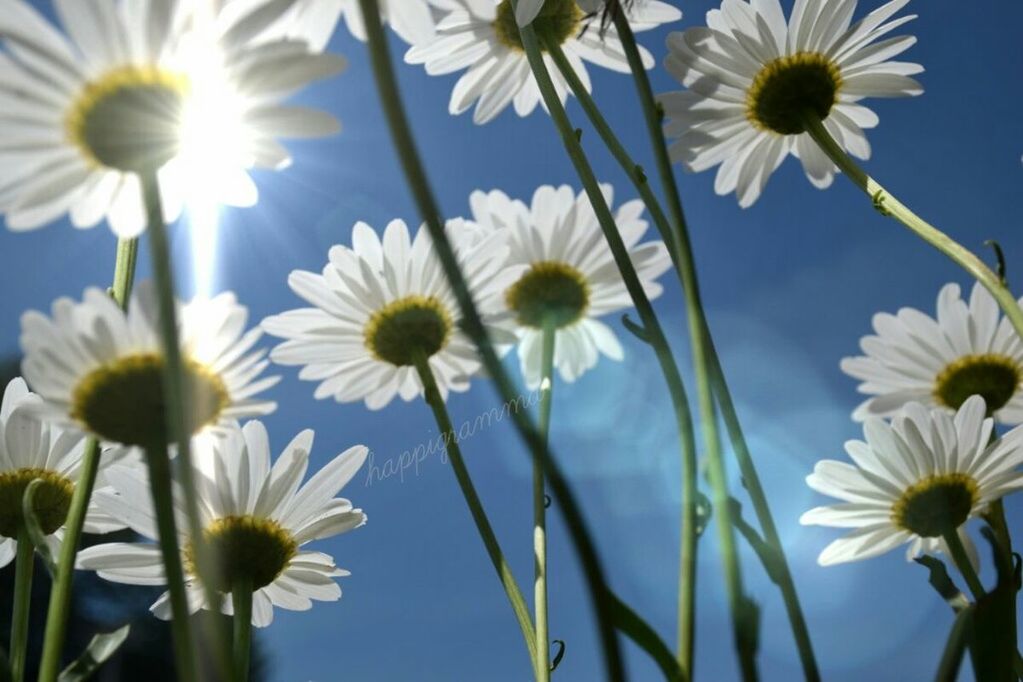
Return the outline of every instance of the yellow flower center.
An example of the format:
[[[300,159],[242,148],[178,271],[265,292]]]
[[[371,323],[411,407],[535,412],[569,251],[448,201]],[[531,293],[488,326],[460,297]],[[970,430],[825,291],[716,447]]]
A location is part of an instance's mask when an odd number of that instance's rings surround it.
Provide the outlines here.
[[[33,480],[39,479],[43,482],[35,491],[33,498],[33,511],[44,534],[50,535],[64,525],[69,509],[74,486],[70,480],[53,471],[35,468],[23,468],[0,473],[0,536],[14,538],[18,536],[18,530],[24,524],[23,501],[25,490]]]
[[[758,129],[769,130],[782,135],[792,135],[804,132],[803,117],[808,114],[816,115],[823,121],[838,100],[838,94],[842,85],[841,73],[837,65],[824,55],[812,52],[801,52],[773,60],[762,67],[746,94],[747,119]]]
[[[588,308],[590,294],[588,282],[578,270],[567,263],[556,261],[541,261],[536,263],[516,282],[506,292],[506,302],[509,308],[514,311],[520,324],[541,329],[547,321],[556,328],[566,327],[579,320]]]
[[[989,416],[1006,405],[1015,394],[1023,378],[1023,371],[1013,358],[998,354],[978,354],[959,358],[944,368],[935,380],[934,396],[939,403],[953,409],[958,409],[971,395],[979,395],[984,398]]]
[[[542,8],[532,23],[542,50],[546,51],[546,44],[563,44],[580,30],[585,15],[574,0],[546,0]],[[514,50],[523,51],[519,30],[515,17],[515,12],[509,0],[502,0],[497,9],[497,16],[493,24],[498,41],[505,46]]]
[[[216,571],[211,584],[217,591],[228,593],[238,583],[248,585],[254,592],[272,583],[281,574],[298,551],[298,545],[291,533],[274,520],[246,515],[223,517],[212,522],[203,532],[203,539],[213,559]],[[190,544],[184,548],[184,561],[186,572],[197,575],[194,552],[195,548]]]
[[[165,426],[164,416],[166,407],[163,383],[164,359],[160,354],[149,353],[124,357],[94,370],[81,379],[72,391],[71,416],[100,438],[119,443],[144,447],[160,446],[170,442]],[[215,423],[230,401],[228,390],[219,375],[192,359],[185,358],[186,424],[192,434],[209,424]]]
[[[427,358],[443,349],[448,342],[454,326],[451,314],[437,298],[413,295],[392,302],[373,314],[364,329],[364,339],[366,347],[376,359],[398,366],[414,366],[418,357]]]
[[[184,106],[191,87],[187,77],[152,66],[125,66],[110,71],[85,85],[72,104],[65,117],[65,126],[69,141],[78,147],[91,163],[128,172],[135,172],[158,169],[177,154]]]
[[[959,527],[967,520],[978,496],[978,484],[972,477],[963,473],[935,474],[908,487],[892,508],[892,520],[899,527],[923,537],[938,537]]]

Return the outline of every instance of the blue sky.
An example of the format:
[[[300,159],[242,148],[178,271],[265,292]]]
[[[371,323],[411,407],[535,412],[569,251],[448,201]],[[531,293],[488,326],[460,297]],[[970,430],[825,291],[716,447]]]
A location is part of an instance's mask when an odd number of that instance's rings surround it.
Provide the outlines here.
[[[875,560],[825,569],[814,558],[838,531],[800,528],[797,516],[819,502],[802,481],[818,458],[843,458],[842,443],[860,432],[847,416],[860,399],[837,363],[855,351],[873,312],[910,305],[930,311],[942,283],[968,280],[949,261],[882,216],[842,177],[824,193],[811,187],[792,158],[775,174],[757,205],[741,211],[733,198],[713,195],[713,173],[680,177],[710,320],[755,458],[786,545],[826,677],[832,681],[924,679],[932,675],[952,618],[917,568],[896,552]],[[344,599],[303,614],[278,611],[274,625],[260,633],[276,681],[395,680],[527,680],[528,660],[518,631],[448,467],[435,455],[403,479],[355,480],[344,493],[370,515],[367,527],[320,544],[354,575],[343,581]],[[949,1],[910,4],[922,16],[908,27],[921,40],[905,57],[926,65],[922,98],[873,102],[882,124],[869,135],[875,152],[867,170],[963,244],[980,251],[985,238],[999,239],[1008,256],[1010,283],[1022,283],[1019,197],[1023,186],[1019,35],[1023,6],[1004,2],[981,13]],[[624,364],[605,361],[574,385],[557,384],[552,442],[578,494],[615,589],[673,643],[679,507],[679,464],[667,393],[650,351],[612,321],[627,348]],[[379,229],[397,216],[416,223],[415,209],[391,149],[363,47],[341,27],[330,47],[351,59],[348,72],[298,98],[339,115],[345,131],[331,140],[292,144],[297,163],[285,173],[259,175],[261,202],[255,209],[224,211],[215,287],[235,291],[255,321],[300,304],[284,284],[291,269],[319,270],[331,245],[349,242],[353,222],[365,220]],[[484,128],[446,112],[454,77],[430,78],[420,68],[401,65],[398,73],[424,158],[447,216],[465,215],[470,191],[497,188],[527,200],[537,184],[578,184],[546,114],[521,119],[508,112]],[[30,234],[0,233],[0,354],[17,354],[20,312],[109,281],[115,240],[106,228],[77,232],[62,222]],[[295,369],[279,368],[284,380],[272,393],[281,406],[266,422],[278,449],[303,427],[317,430],[313,461],[319,466],[353,443],[367,443],[378,466],[437,434],[423,403],[394,403],[380,412],[312,400],[312,385],[297,381]],[[465,446],[468,463],[497,532],[523,586],[531,580],[530,480],[526,454],[506,423],[477,433]],[[551,531],[551,635],[568,643],[556,680],[599,680],[601,663],[581,576],[556,512]],[[715,539],[710,533],[700,541],[697,676],[704,681],[736,677]],[[800,670],[780,599],[751,554],[743,553],[747,590],[764,607],[759,662],[766,680],[797,680]],[[609,120],[641,163],[652,165],[630,79],[593,69],[595,93]],[[681,360],[688,357],[678,284],[665,275],[666,294],[655,303]],[[455,423],[471,420],[497,403],[491,386],[479,379],[470,392],[449,400]],[[619,200],[633,197],[625,179],[589,131],[583,138],[600,177],[615,184]],[[192,289],[187,227],[177,226],[173,235],[181,289]],[[658,679],[652,664],[627,645],[628,663],[637,681]],[[685,3],[686,17],[674,29],[701,24],[710,1]],[[668,29],[641,36],[660,62]],[[659,65],[652,77],[658,92],[676,87]],[[1008,501],[1012,524],[1023,523],[1019,501]],[[862,1],[858,17],[881,3]],[[584,119],[574,103],[569,112],[581,127]],[[149,273],[144,250],[140,278]]]

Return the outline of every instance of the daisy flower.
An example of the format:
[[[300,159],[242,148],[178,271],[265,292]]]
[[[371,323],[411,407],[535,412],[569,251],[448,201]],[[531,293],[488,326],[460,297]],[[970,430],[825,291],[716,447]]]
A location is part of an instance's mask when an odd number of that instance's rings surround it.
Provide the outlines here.
[[[903,308],[895,315],[880,312],[873,317],[874,335],[863,337],[860,344],[865,356],[844,358],[840,365],[844,372],[862,381],[857,390],[872,396],[855,410],[853,419],[862,420],[870,416],[889,416],[911,400],[954,411],[970,396],[976,394],[984,398],[990,413],[1001,423],[1013,425],[1023,422],[1023,344],[1007,318],[1002,318],[998,305],[988,291],[975,283],[968,302],[962,299],[959,285],[950,282],[942,288],[937,298],[937,320],[913,308]]]
[[[295,293],[313,306],[294,310],[263,320],[264,331],[288,340],[274,348],[270,358],[281,365],[301,365],[300,379],[321,382],[314,393],[317,400],[333,396],[339,402],[363,401],[372,411],[384,407],[397,395],[409,402],[424,393],[415,363],[425,357],[445,398],[449,391],[465,391],[480,365],[473,343],[460,327],[461,316],[457,301],[445,277],[427,230],[422,227],[412,240],[405,222],[396,219],[386,227],[382,240],[370,226],[360,222],[353,227],[352,247],[337,245],[329,251],[329,261],[320,274],[303,271],[292,272],[287,283]],[[447,230],[478,307],[497,342],[511,343],[515,338],[500,327],[500,320],[490,313],[498,309],[503,280],[509,276],[503,268],[507,250],[502,235],[484,235],[479,227],[457,219],[448,223]]]
[[[300,488],[307,467],[314,434],[309,429],[297,435],[271,467],[268,434],[261,422],[250,422],[214,445],[215,476],[196,473],[203,537],[218,569],[210,584],[223,595],[222,611],[233,614],[232,589],[241,584],[253,589],[252,625],[263,628],[272,622],[274,606],[295,611],[310,610],[313,601],[337,601],[342,595],[335,578],[350,574],[336,566],[329,554],[302,549],[307,543],[356,529],[366,523],[366,515],[345,499],[335,497],[361,467],[369,451],[363,445],[355,446],[336,457]],[[96,505],[150,541],[139,543],[106,543],[80,551],[77,567],[96,571],[100,577],[114,582],[137,585],[165,585],[165,577],[145,468],[116,466],[109,469],[110,488],[96,492]],[[210,609],[195,571],[193,542],[186,531],[178,531],[190,610]],[[150,608],[156,617],[170,619],[169,593],[164,593]],[[183,509],[183,493],[176,489],[176,507]],[[182,511],[177,528],[188,528]]]
[[[536,388],[541,381],[542,342],[545,320],[556,328],[554,363],[564,381],[572,382],[595,365],[601,354],[620,361],[624,352],[613,330],[596,318],[629,308],[633,304],[585,192],[577,194],[568,186],[543,186],[535,191],[531,207],[498,191],[473,193],[470,200],[474,220],[483,227],[507,237],[509,249],[508,268],[513,277],[503,292],[503,302],[517,324],[519,362],[528,387]],[[616,212],[616,223],[648,296],[655,299],[663,290],[655,280],[672,265],[663,241],[639,243],[649,225],[641,218],[644,208],[642,200],[625,202]],[[614,194],[609,184],[601,187],[609,206]]]
[[[941,536],[957,529],[975,564],[977,555],[963,525],[986,510],[989,503],[1023,487],[1023,474],[1016,470],[1023,461],[1023,430],[1016,428],[995,443],[988,443],[993,430],[993,419],[985,418],[986,408],[982,397],[974,396],[965,401],[954,416],[945,410],[928,410],[919,403],[908,403],[889,424],[878,418],[869,418],[864,425],[865,442],[852,439],[845,448],[855,465],[831,460],[820,461],[806,483],[817,492],[843,500],[840,504],[812,509],[801,516],[801,524],[853,529],[846,536],[832,542],[819,556],[819,564],[828,565],[874,557],[909,542],[907,558],[946,549]]]
[[[42,398],[36,412],[58,423],[75,426],[105,441],[146,448],[166,443],[162,378],[164,361],[158,326],[156,292],[146,281],[136,288],[125,313],[102,289],[88,289],[81,304],[63,297],[52,304],[52,318],[32,310],[22,316],[23,373]],[[241,417],[271,413],[277,405],[254,396],[278,382],[279,377],[257,378],[268,365],[264,350],[251,351],[261,336],[259,328],[245,332],[248,311],[237,303],[233,294],[225,293],[210,299],[196,299],[179,309],[179,335],[187,385],[190,390],[187,418],[194,434],[206,430],[217,433]]]
[[[719,165],[714,190],[722,195],[735,191],[741,207],[753,205],[773,172],[790,153],[799,159],[810,182],[819,189],[829,186],[837,169],[805,131],[804,116],[818,117],[835,140],[854,157],[869,159],[870,147],[863,130],[877,126],[878,115],[859,102],[865,98],[921,95],[922,86],[910,76],[924,71],[919,64],[889,61],[916,43],[912,35],[880,39],[916,16],[891,19],[909,0],[893,0],[850,26],[856,0],[797,0],[787,24],[779,0],[724,0],[720,9],[707,12],[707,27],[696,27],[669,35],[666,68],[688,90],[660,96],[668,119],[666,134],[678,138],[670,148],[671,157],[689,170],[699,172]]]
[[[13,231],[41,227],[68,212],[75,227],[92,227],[105,218],[120,237],[132,237],[146,226],[138,173],[157,169],[167,222],[175,220],[185,202],[197,201],[246,206],[256,203],[257,191],[247,168],[283,168],[291,159],[277,138],[329,135],[339,130],[337,121],[325,112],[281,105],[283,99],[312,81],[338,73],[345,63],[340,57],[312,53],[304,42],[287,40],[251,45],[248,39],[279,18],[286,5],[264,3],[250,12],[213,15],[209,4],[178,1],[57,0],[54,6],[69,35],[65,37],[24,0],[0,0],[0,70],[5,74],[0,89],[0,207]]]
[[[526,116],[533,112],[542,99],[520,41],[516,19],[509,0],[434,0],[434,4],[446,12],[437,25],[435,39],[411,47],[404,60],[411,64],[423,64],[430,75],[441,75],[467,69],[455,85],[449,107],[451,114],[461,114],[476,103],[473,121],[478,124],[487,123],[512,103],[518,116]],[[619,72],[628,73],[630,69],[614,28],[609,26],[603,34],[590,24],[592,18],[573,0],[546,0],[531,23],[541,43],[554,43],[560,46],[588,91],[591,83],[583,60]],[[679,10],[660,0],[647,0],[631,7],[627,14],[634,31],[649,30],[682,17]],[[553,61],[545,53],[545,59],[561,101],[566,100],[569,89]],[[654,61],[649,52],[640,48],[646,68],[652,68]]]
[[[16,553],[19,530],[24,524],[22,506],[25,489],[36,479],[43,481],[35,492],[33,512],[54,553],[64,534],[64,526],[80,471],[85,444],[83,435],[76,431],[57,428],[39,420],[32,409],[40,400],[37,395],[30,393],[24,380],[17,377],[7,385],[0,408],[0,568],[10,563]],[[92,533],[104,533],[126,527],[91,504],[86,514],[85,531]],[[126,454],[121,448],[101,456],[98,480],[103,486],[106,468]]]

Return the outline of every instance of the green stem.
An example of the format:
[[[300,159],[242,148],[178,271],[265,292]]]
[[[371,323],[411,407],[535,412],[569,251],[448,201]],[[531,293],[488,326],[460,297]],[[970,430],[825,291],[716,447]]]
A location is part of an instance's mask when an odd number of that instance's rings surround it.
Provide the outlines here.
[[[939,664],[938,671],[935,677],[935,682],[956,682],[959,677],[959,672],[970,637],[971,630],[973,626],[974,610],[972,606],[957,614],[950,632]]]
[[[811,113],[802,117],[806,130],[824,152],[856,186],[871,198],[876,209],[884,215],[892,216],[926,242],[943,253],[984,286],[995,299],[1019,336],[1023,339],[1023,313],[1016,299],[997,274],[990,269],[980,258],[948,236],[918,216],[879,183],[862,170],[832,137],[818,116]]]
[[[39,682],[56,682],[61,666],[61,659],[70,611],[76,559],[101,457],[101,448],[97,439],[89,438],[86,443],[78,479],[72,497],[65,526],[65,534],[49,599],[39,677]],[[109,293],[121,308],[125,309],[134,283],[138,246],[138,239],[121,239],[117,244],[113,283]]]
[[[536,660],[536,678],[538,682],[544,682],[550,679],[550,657],[548,615],[546,501],[543,466],[534,460],[533,467],[534,552],[535,561],[534,605],[537,655]],[[540,436],[548,446],[553,392],[553,365],[556,336],[556,328],[548,321],[543,325],[539,417]]]
[[[238,581],[232,588],[232,595],[234,634],[234,640],[235,682],[248,682],[251,653],[252,628],[251,624],[252,614],[253,592],[250,584],[246,581]]]
[[[666,243],[674,243],[678,252],[673,255],[686,298],[691,338],[695,336],[695,329],[701,329],[704,337],[708,377],[701,377],[701,364],[696,362],[697,381],[709,380],[719,405],[741,473],[767,544],[774,550],[774,565],[770,571],[782,594],[806,679],[810,682],[820,681],[820,675],[809,632],[785,552],[750,452],[720,363],[702,304],[693,253],[680,194],[661,127],[662,113],[656,101],[631,26],[617,3],[612,12],[612,17],[632,72],[641,104],[662,187],[672,218],[671,230],[661,223],[656,223]],[[650,211],[656,222],[657,213]]]
[[[519,30],[523,45],[541,93],[568,154],[584,187],[626,286],[640,316],[648,338],[656,353],[671,394],[683,443],[684,488],[683,553],[687,551],[686,542],[695,543],[696,466],[685,443],[692,428],[687,399],[678,368],[659,322],[645,293],[595,176],[563,107],[548,73],[532,26]],[[730,497],[712,394],[707,381],[698,381],[698,394],[701,411],[701,425],[707,451],[707,470],[711,485],[721,553],[737,651],[744,680],[756,679],[754,616],[753,607],[744,593],[729,505]],[[680,596],[681,646],[680,661],[688,675],[692,675],[691,640],[693,636],[693,601],[686,591],[695,581],[694,569],[685,566],[685,560],[694,561],[695,545],[683,561]],[[693,352],[697,368],[705,365],[704,334],[693,335]]]
[[[443,270],[458,303],[464,329],[479,351],[484,366],[504,403],[517,405],[520,397],[490,340],[444,228],[443,222],[415,144],[398,88],[376,0],[359,0],[367,34],[370,57],[385,116],[409,186],[434,245]],[[514,409],[511,416],[518,432],[527,445],[530,456],[542,464],[550,489],[557,500],[574,548],[578,555],[596,612],[596,619],[608,676],[612,680],[626,680],[621,655],[620,644],[615,633],[614,602],[595,546],[577,501],[562,472],[541,438],[534,422],[526,411]]]
[[[957,531],[953,530],[943,533],[943,537],[953,560],[966,581],[975,601],[979,601],[986,593],[970,561]]]
[[[501,582],[523,634],[531,660],[535,666],[537,661],[536,636],[531,621],[527,605],[501,549],[470,476],[461,453],[456,434],[427,358],[421,355],[416,360],[416,369],[424,387],[424,398],[431,408],[441,434],[459,486],[487,552]]]
[[[144,205],[147,212],[151,259],[158,302],[160,331],[164,360],[162,381],[165,407],[165,431],[168,443],[174,443],[177,449],[176,468],[184,499],[189,535],[192,539],[203,538],[203,532],[190,449],[191,427],[186,416],[186,402],[187,388],[178,332],[177,313],[170,251],[156,171],[140,173]],[[229,641],[218,617],[207,620],[213,644],[214,661],[222,677],[228,679],[230,670]],[[199,576],[213,575],[212,558],[206,543],[196,540],[192,544]],[[200,580],[206,602],[214,613],[220,612],[221,596],[207,580]],[[194,676],[194,661],[190,641],[185,643],[192,666],[188,671]],[[173,559],[166,555],[164,560],[177,562],[179,568],[175,573],[180,575],[180,556]],[[174,529],[174,517],[168,519],[168,530]],[[169,494],[170,489],[169,477],[164,483]],[[172,507],[168,507],[163,513],[172,512]],[[167,456],[164,448],[163,459]]]
[[[24,523],[20,523],[18,529],[15,570],[14,594],[11,627],[10,652],[11,675],[14,682],[23,682],[25,674],[29,628],[31,597],[34,567],[34,548]]]

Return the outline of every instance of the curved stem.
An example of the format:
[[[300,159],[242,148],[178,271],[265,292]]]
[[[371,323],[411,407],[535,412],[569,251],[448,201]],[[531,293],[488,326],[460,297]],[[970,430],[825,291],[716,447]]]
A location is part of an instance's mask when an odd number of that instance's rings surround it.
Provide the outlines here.
[[[13,682],[23,682],[25,676],[32,586],[34,567],[34,547],[23,522],[18,527],[15,572],[14,594],[11,627],[10,648],[10,657],[11,673]]]
[[[536,637],[526,603],[502,551],[473,484],[459,447],[455,430],[427,359],[421,356],[416,359],[416,369],[424,387],[424,396],[433,413],[444,442],[458,483],[484,545],[506,593],[526,641],[531,661],[536,662]]]
[[[1023,313],[1017,300],[998,275],[989,268],[979,257],[918,216],[885,188],[866,173],[858,165],[831,136],[817,115],[807,114],[802,118],[807,131],[822,150],[843,172],[858,187],[872,199],[875,208],[884,215],[893,217],[926,242],[940,251],[965,270],[991,293],[1019,336],[1023,339]]]
[[[510,405],[520,405],[521,397],[490,341],[446,232],[413,138],[398,88],[376,0],[358,0],[365,24],[372,66],[383,108],[407,181],[432,240],[443,270],[457,300],[465,331],[479,351],[483,364],[503,401]],[[614,629],[614,602],[595,546],[577,501],[562,472],[541,438],[534,422],[526,410],[512,409],[511,415],[518,432],[528,446],[530,456],[542,464],[550,489],[557,500],[569,534],[579,558],[597,615],[597,624],[608,677],[613,680],[625,680],[619,642]]]
[[[713,340],[702,304],[695,263],[680,194],[661,127],[662,113],[656,101],[631,26],[617,1],[610,12],[634,78],[652,148],[654,152],[659,177],[672,219],[671,228],[657,221],[659,212],[650,211],[666,243],[674,244],[677,252],[672,254],[686,297],[691,339],[701,329],[704,337],[707,378],[699,376],[702,371],[700,363],[695,363],[698,381],[708,380],[717,399],[741,474],[766,541],[773,550],[775,564],[767,569],[780,588],[806,679],[810,682],[819,682],[820,675],[809,631],[781,540],[742,429]]]
[[[184,497],[189,536],[194,539],[203,538],[202,528],[190,449],[191,427],[186,416],[185,402],[188,390],[185,384],[185,376],[178,332],[177,313],[169,244],[158,183],[155,171],[140,173],[144,204],[147,212],[150,252],[158,302],[160,331],[164,360],[162,377],[165,408],[165,429],[168,441],[177,446],[176,470]],[[208,620],[212,636],[214,660],[223,678],[228,678],[230,669],[229,644],[219,619],[212,618]],[[199,541],[192,541],[199,576],[213,575],[213,567],[206,543]],[[220,596],[207,581],[200,580],[206,602],[215,613],[220,611]],[[185,643],[191,665],[190,672],[194,676],[194,660],[190,641]],[[165,561],[178,563],[175,573],[180,575],[180,555],[175,560],[165,554]],[[172,515],[167,520],[166,531],[174,530],[174,519]],[[169,495],[170,483],[169,477],[165,482]],[[163,512],[173,514],[172,506]],[[150,457],[151,476],[154,458]],[[166,459],[167,455],[165,447],[161,456]]]
[[[957,531],[953,530],[943,533],[943,537],[953,560],[966,581],[975,601],[979,601],[986,593],[970,561]]]
[[[252,628],[251,624],[252,614],[253,592],[250,584],[246,581],[240,581],[232,587],[232,596],[234,635],[234,660],[235,682],[248,682],[251,653],[251,644]]]
[[[75,564],[86,517],[100,462],[101,449],[97,439],[89,438],[86,443],[78,479],[73,494],[65,526],[65,533],[49,599],[39,677],[39,682],[56,682],[61,666],[61,659],[67,628],[67,620],[70,612]],[[134,283],[138,246],[138,239],[121,239],[117,245],[113,284],[109,293],[121,308],[125,309]]]
[[[543,682],[551,679],[548,616],[546,505],[545,486],[543,468],[539,462],[533,461],[534,552],[535,560],[534,604],[537,655],[536,660],[536,681]],[[539,417],[540,436],[549,446],[549,438],[553,385],[553,365],[556,335],[556,330],[550,321],[543,325]]]

